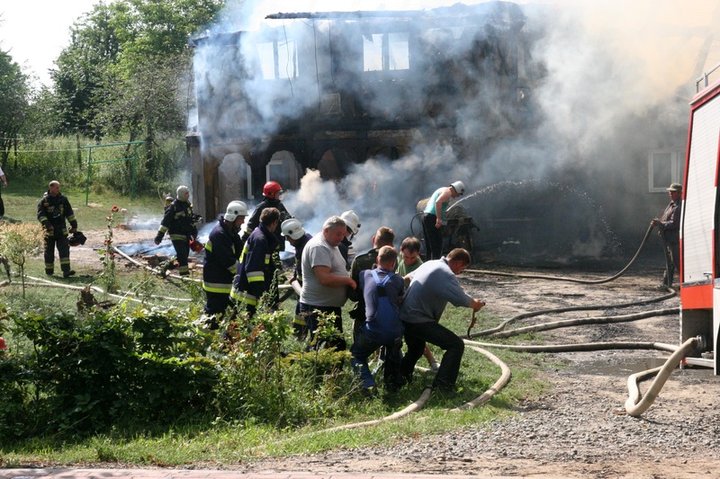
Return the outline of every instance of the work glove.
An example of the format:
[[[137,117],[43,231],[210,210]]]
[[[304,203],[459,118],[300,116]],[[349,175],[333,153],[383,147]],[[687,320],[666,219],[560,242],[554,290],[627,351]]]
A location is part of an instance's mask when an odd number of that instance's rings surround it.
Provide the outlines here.
[[[161,243],[163,236],[164,235],[159,234],[158,233],[154,239],[154,243],[157,245],[159,245]]]
[[[69,229],[69,233],[72,234],[76,233],[77,231],[77,227],[72,227]]]
[[[54,236],[54,227],[52,226],[47,226],[46,229],[46,236],[50,237]]]

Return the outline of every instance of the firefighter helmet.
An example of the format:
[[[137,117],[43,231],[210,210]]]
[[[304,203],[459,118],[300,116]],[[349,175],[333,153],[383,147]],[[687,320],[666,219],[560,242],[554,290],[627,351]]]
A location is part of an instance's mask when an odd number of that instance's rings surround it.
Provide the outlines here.
[[[281,231],[283,236],[291,238],[293,240],[297,240],[305,234],[305,231],[302,224],[298,219],[294,218],[290,218],[282,222],[281,227]]]
[[[280,194],[283,190],[281,186],[278,182],[274,181],[267,181],[263,187],[263,193],[262,191],[263,196],[269,197],[275,194]]]
[[[465,192],[465,186],[463,182],[461,181],[456,181],[450,184],[450,186],[459,194],[457,195],[463,195]]]
[[[346,224],[346,225],[352,234],[357,234],[361,226],[359,217],[354,210],[350,210],[343,212],[340,216]]]
[[[68,241],[69,245],[74,247],[75,246],[84,245],[87,239],[85,235],[81,232],[77,231],[68,237]]]
[[[239,216],[245,217],[248,213],[247,205],[244,202],[235,200],[230,202],[227,206],[226,213],[224,214],[224,218],[226,221],[233,222]]]
[[[182,185],[177,188],[176,194],[176,198],[181,201],[188,202],[190,195],[190,191],[188,187],[183,185]]]

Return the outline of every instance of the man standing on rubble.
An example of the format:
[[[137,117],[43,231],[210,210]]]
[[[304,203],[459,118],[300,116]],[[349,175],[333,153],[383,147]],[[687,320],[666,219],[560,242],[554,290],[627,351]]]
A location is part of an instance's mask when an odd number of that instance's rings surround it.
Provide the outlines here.
[[[654,218],[651,222],[652,225],[658,228],[658,233],[661,237],[663,241],[663,247],[665,255],[666,268],[663,277],[663,281],[660,287],[665,288],[672,288],[674,272],[679,270],[679,231],[681,211],[681,201],[682,185],[678,183],[672,183],[666,190],[670,198],[670,202],[663,212],[660,218]]]
[[[439,188],[431,195],[423,212],[423,230],[425,239],[426,255],[426,259],[439,259],[442,254],[442,235],[441,230],[447,218],[447,212],[450,200],[464,194],[465,190],[465,184],[461,181],[455,181],[448,186]]]
[[[77,232],[78,225],[72,208],[67,198],[60,193],[60,182],[54,180],[49,183],[47,191],[37,205],[37,217],[45,231],[45,247],[44,251],[45,273],[50,276],[54,274],[54,249],[57,248],[64,279],[74,275],[75,271],[70,268],[70,246],[68,240],[68,232],[65,219],[70,222],[71,227],[69,233]]]
[[[160,227],[154,240],[155,244],[159,245],[167,231],[169,235],[175,250],[179,267],[178,271],[181,276],[189,275],[188,259],[190,251],[190,241],[195,239],[197,235],[196,217],[193,213],[192,206],[189,200],[190,196],[189,187],[180,185],[177,189],[177,197],[166,210]]]

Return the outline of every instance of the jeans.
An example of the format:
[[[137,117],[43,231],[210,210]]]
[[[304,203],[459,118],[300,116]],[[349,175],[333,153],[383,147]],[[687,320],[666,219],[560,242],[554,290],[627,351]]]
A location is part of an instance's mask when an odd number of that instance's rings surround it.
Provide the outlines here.
[[[464,350],[463,340],[451,331],[435,321],[420,323],[404,323],[405,329],[404,337],[407,345],[407,352],[401,363],[401,372],[405,378],[410,379],[417,361],[423,354],[426,342],[436,345],[445,351],[440,366],[433,383],[433,388],[446,389],[453,389],[457,379]]]
[[[375,381],[368,365],[368,358],[381,347],[385,346],[384,373],[384,384],[390,389],[396,389],[402,385],[402,377],[400,373],[400,364],[402,357],[401,349],[402,345],[402,338],[398,337],[393,340],[389,340],[382,341],[374,337],[373,333],[369,331],[364,325],[358,332],[350,349],[352,357],[351,362],[353,369],[360,375],[363,389],[369,389],[375,386]]]

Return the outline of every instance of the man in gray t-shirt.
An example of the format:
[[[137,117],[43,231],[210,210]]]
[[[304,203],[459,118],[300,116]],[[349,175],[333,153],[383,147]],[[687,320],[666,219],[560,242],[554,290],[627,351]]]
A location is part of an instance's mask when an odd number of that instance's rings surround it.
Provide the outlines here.
[[[343,332],[341,310],[347,298],[347,288],[355,289],[357,285],[345,268],[346,264],[338,248],[346,232],[346,224],[339,216],[332,216],[325,221],[321,234],[315,235],[306,245],[302,254],[303,283],[300,298],[300,313],[304,315],[308,330],[312,337],[317,327],[318,313],[334,314],[334,325],[341,334]],[[333,344],[328,344],[339,350],[346,349],[345,341],[341,339]]]

